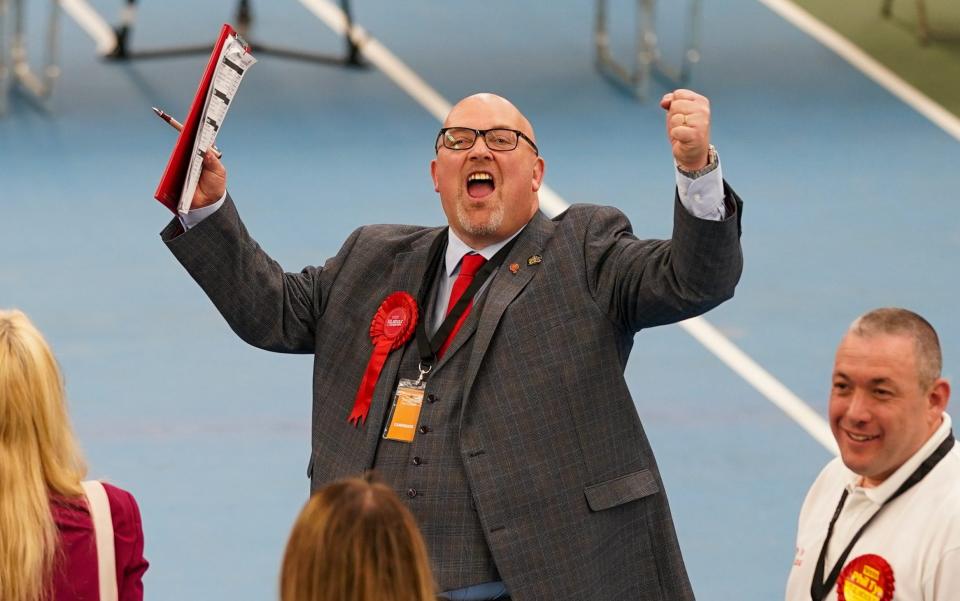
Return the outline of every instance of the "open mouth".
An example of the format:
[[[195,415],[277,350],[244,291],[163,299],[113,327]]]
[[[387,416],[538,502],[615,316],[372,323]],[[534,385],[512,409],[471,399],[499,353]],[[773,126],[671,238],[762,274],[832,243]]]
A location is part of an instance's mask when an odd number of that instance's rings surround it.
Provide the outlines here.
[[[492,193],[495,189],[495,185],[493,175],[487,172],[474,172],[469,175],[466,182],[467,192],[470,197],[477,199],[482,198]]]
[[[846,431],[847,436],[852,440],[856,442],[868,442],[879,438],[879,435],[864,435],[858,434],[848,431]]]

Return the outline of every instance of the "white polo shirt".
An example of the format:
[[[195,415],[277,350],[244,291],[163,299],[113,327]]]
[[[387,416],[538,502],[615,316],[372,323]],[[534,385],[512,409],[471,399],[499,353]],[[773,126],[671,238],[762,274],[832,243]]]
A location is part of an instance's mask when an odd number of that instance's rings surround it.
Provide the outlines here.
[[[880,557],[892,568],[894,591],[892,601],[960,601],[960,445],[955,445],[924,479],[889,504],[867,528],[848,556],[846,565],[869,553]],[[824,568],[824,579],[857,531],[946,438],[951,429],[951,418],[944,413],[943,423],[925,444],[902,466],[877,488],[864,488],[858,485],[860,477],[847,468],[839,457],[828,463],[809,490],[800,513],[795,557],[786,587],[786,601],[811,601],[810,590],[814,571],[829,525],[844,489],[848,490],[848,495],[830,541]],[[880,600],[888,597],[847,595],[846,601]],[[823,599],[833,601],[840,598],[835,583]],[[867,578],[862,581],[865,592],[873,586]]]

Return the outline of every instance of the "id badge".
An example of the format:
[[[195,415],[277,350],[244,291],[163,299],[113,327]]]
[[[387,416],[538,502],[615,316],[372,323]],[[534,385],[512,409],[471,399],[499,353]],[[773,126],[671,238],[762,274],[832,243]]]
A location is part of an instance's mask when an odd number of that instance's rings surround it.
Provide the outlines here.
[[[413,442],[425,392],[425,384],[422,380],[400,379],[394,398],[383,436],[384,439],[406,442]]]

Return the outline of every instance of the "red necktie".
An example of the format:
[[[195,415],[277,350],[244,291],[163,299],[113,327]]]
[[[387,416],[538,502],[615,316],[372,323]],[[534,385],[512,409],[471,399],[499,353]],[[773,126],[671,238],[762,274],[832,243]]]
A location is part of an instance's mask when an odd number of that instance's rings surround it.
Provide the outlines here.
[[[446,313],[449,314],[453,307],[473,281],[475,275],[487,261],[481,254],[465,254],[461,261],[460,271],[452,287]],[[437,353],[437,358],[441,358],[454,339],[457,333],[469,314],[472,307],[472,300],[455,324],[447,339]]]

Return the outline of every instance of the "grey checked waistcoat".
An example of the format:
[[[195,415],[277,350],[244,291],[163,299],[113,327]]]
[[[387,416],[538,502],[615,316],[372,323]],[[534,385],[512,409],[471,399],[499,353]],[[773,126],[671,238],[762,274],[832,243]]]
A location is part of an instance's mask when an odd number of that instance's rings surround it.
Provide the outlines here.
[[[471,354],[476,320],[482,311],[484,296],[480,297],[457,335],[457,339],[428,378],[424,400],[414,441],[409,443],[380,439],[377,449],[373,467],[407,504],[422,531],[433,565],[435,578],[441,591],[449,590],[500,579],[485,538],[466,477],[461,456],[459,428],[463,391],[463,374]],[[415,339],[404,347],[398,378],[417,379],[419,355]],[[459,338],[467,339],[458,347]]]

